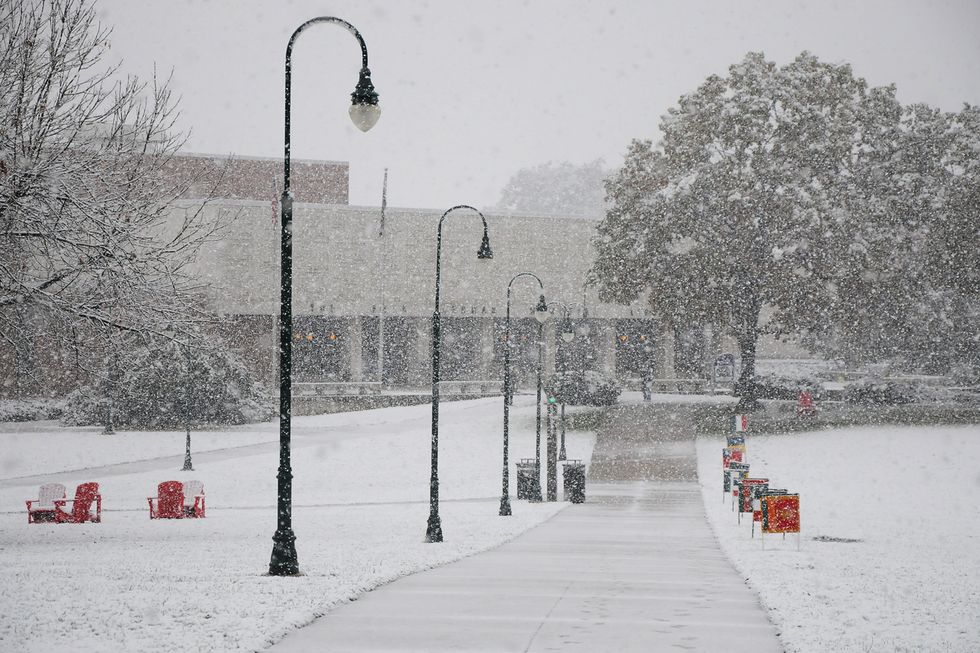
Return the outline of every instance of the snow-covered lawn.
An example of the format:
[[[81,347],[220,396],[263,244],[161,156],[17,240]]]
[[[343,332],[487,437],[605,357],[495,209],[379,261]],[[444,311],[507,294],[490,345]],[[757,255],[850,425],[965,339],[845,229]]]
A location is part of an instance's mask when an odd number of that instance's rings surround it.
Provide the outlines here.
[[[75,470],[167,456],[179,456],[183,460],[186,432],[119,431],[111,435],[103,435],[101,427],[60,427],[56,421],[0,424],[0,480],[64,470]],[[266,425],[249,425],[221,431],[200,431],[192,428],[192,452],[201,452],[273,441],[278,437],[278,431]]]
[[[182,434],[123,434],[98,462],[95,452],[79,453],[103,435],[53,428],[32,434],[0,435],[7,448],[0,457],[20,462],[39,456],[37,441],[58,442],[59,452],[41,463],[14,462],[0,485],[0,651],[222,651],[260,649],[334,605],[399,576],[496,546],[553,515],[565,504],[534,504],[513,500],[513,517],[499,518],[502,407],[499,398],[442,404],[440,427],[440,510],[446,542],[423,544],[428,508],[430,409],[428,405],[293,419],[294,525],[302,577],[282,579],[266,576],[275,525],[277,446],[223,450],[195,460],[196,472],[177,472],[172,455],[182,456]],[[50,472],[81,467],[73,462],[85,457],[87,467],[149,458],[156,454],[172,457],[101,476],[98,469],[65,474],[61,481],[71,488],[83,479],[101,482],[104,523],[79,525],[27,524],[23,500],[37,496],[37,479],[8,480],[32,471]],[[146,501],[161,480],[202,479],[208,496],[208,516],[205,520],[149,521]],[[533,456],[533,400],[517,397],[511,424],[511,460]],[[277,423],[209,435],[222,448],[276,440]],[[568,432],[568,456],[589,460],[594,442],[593,433]],[[511,468],[512,500],[516,478]]]
[[[726,553],[758,592],[789,651],[980,651],[980,466],[980,427],[963,427],[874,427],[745,438],[752,477],[768,477],[771,485],[801,494],[802,548],[797,552],[796,536],[767,536],[763,551],[758,533],[751,539],[751,518],[738,523],[729,498],[722,500],[721,438],[698,439],[698,469],[707,515]]]

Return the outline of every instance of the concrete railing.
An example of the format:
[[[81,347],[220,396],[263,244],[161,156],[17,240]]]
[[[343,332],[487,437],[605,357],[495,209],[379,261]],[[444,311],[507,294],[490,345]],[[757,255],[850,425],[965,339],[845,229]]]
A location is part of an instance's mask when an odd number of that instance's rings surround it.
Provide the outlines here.
[[[381,382],[350,381],[348,382],[308,382],[294,383],[292,386],[293,398],[299,398],[342,396],[381,395]]]
[[[450,395],[493,395],[502,393],[502,382],[499,380],[466,380],[440,381],[439,385],[441,394]]]
[[[652,380],[652,392],[657,393],[670,393],[701,394],[709,391],[711,384],[710,380],[698,378],[656,378]],[[630,389],[642,389],[642,379],[634,377],[627,380],[627,387]]]

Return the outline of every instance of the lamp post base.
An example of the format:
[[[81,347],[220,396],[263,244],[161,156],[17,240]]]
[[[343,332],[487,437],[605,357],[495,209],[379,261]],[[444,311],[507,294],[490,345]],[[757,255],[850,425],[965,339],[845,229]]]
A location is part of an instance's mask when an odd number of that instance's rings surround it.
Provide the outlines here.
[[[185,449],[185,456],[182,471],[193,471],[191,452],[191,436],[189,423],[188,423],[186,436]]]
[[[511,516],[512,514],[511,506],[509,496],[502,496],[500,503],[499,516]]]
[[[540,463],[537,463],[535,469],[535,477],[528,498],[528,502],[542,502],[543,498],[541,490],[541,474]]]
[[[295,535],[291,530],[277,530],[273,537],[274,544],[269,569],[269,576],[292,576],[299,575],[298,560],[295,545]]]
[[[441,525],[441,520],[439,516],[430,514],[427,526],[425,541],[427,543],[439,543],[443,542],[443,535]]]

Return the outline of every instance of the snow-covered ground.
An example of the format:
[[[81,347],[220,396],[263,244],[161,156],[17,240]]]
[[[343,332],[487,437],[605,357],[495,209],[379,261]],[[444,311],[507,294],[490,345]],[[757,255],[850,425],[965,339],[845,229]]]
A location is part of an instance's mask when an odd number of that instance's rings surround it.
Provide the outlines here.
[[[772,487],[786,488],[801,495],[802,540],[799,552],[795,535],[767,536],[763,551],[758,531],[751,538],[751,518],[738,523],[729,498],[722,499],[721,450],[724,438],[698,438],[698,468],[707,515],[727,555],[758,592],[789,651],[980,651],[980,469],[980,428],[974,427],[867,427],[788,435],[747,437],[747,455],[752,477],[768,477]]]
[[[183,434],[126,433],[102,437],[96,429],[61,429],[52,424],[18,426],[0,435],[0,642],[2,651],[227,651],[260,649],[335,605],[396,577],[494,547],[553,515],[563,504],[513,502],[513,517],[499,518],[502,410],[499,398],[442,404],[440,427],[440,510],[446,542],[423,544],[428,508],[430,407],[426,405],[293,419],[294,522],[301,578],[266,577],[275,526],[277,445],[245,446],[277,440],[277,423],[222,432],[194,433],[195,451],[223,449],[195,459],[195,472],[178,472],[183,450]],[[83,469],[59,479],[72,490],[84,479],[101,482],[104,523],[79,525],[27,524],[24,500],[36,497],[38,481],[25,475]],[[205,520],[149,521],[146,501],[161,480],[202,479],[208,498],[208,516]],[[511,424],[511,461],[534,455],[533,400],[517,397]],[[568,456],[589,460],[594,442],[593,433],[568,432]],[[147,461],[134,466],[100,474],[99,466],[135,460]]]
[[[57,420],[0,424],[0,479],[9,479],[55,471],[72,470],[178,455],[183,459],[186,432],[119,431],[111,435],[103,435],[101,427],[59,427]],[[278,431],[266,425],[250,425],[223,431],[204,431],[192,430],[192,452],[209,451],[231,447],[241,447],[277,439]]]

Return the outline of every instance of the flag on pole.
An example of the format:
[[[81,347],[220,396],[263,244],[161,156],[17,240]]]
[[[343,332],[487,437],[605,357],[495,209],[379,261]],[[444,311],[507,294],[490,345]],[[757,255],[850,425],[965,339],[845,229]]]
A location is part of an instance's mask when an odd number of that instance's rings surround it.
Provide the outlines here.
[[[748,415],[733,415],[733,423],[732,432],[746,432],[748,429]]]

